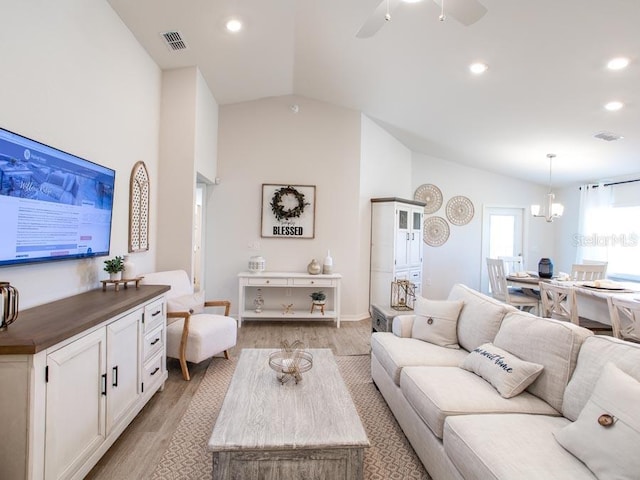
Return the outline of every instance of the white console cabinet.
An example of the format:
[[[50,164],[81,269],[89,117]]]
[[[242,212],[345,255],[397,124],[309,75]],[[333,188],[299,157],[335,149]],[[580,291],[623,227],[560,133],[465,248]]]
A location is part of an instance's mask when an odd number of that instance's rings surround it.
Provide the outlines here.
[[[18,320],[5,332],[0,332],[0,422],[6,435],[0,446],[0,479],[82,479],[112,444],[155,392],[162,388],[167,377],[165,339],[166,318],[164,293],[167,286],[142,286],[131,290],[90,292],[22,312]]]
[[[340,282],[342,278],[340,274],[324,274],[314,275],[301,273],[281,272],[269,272],[257,273],[243,272],[238,275],[239,281],[239,298],[238,325],[241,326],[243,319],[259,319],[282,320],[294,319],[301,320],[335,320],[336,326],[340,328]],[[322,290],[327,295],[324,313],[318,309],[311,309],[311,292]],[[256,307],[254,302],[258,295],[259,290],[264,303],[260,312],[256,312]]]
[[[398,280],[408,280],[416,286],[416,294],[420,293],[422,284],[423,240],[423,223],[424,203],[419,201],[393,198],[375,198],[371,200],[371,244],[370,303],[386,307],[390,306],[391,283]]]

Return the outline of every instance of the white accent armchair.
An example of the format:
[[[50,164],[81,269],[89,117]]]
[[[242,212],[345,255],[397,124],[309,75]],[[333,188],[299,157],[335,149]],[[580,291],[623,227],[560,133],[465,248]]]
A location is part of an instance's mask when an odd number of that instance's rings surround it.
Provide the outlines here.
[[[187,362],[198,363],[220,353],[224,353],[225,358],[229,358],[228,350],[237,344],[237,325],[236,320],[229,316],[230,302],[226,300],[204,301],[204,292],[194,292],[189,277],[184,270],[167,271],[145,274],[141,283],[146,284],[155,284],[170,285],[171,289],[167,294],[167,356],[179,359],[184,380],[190,380]],[[225,307],[224,315],[205,313],[207,307]]]

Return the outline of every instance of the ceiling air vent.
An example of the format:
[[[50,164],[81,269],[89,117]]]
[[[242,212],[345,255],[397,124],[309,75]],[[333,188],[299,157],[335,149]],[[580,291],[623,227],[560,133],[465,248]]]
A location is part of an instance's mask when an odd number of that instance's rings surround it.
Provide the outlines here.
[[[185,50],[188,48],[186,43],[183,39],[181,33],[177,31],[169,31],[161,33],[161,35],[170,51],[174,51]]]
[[[625,138],[620,135],[614,133],[608,132],[601,132],[596,134],[595,133],[594,137],[597,138],[607,141],[613,141]]]

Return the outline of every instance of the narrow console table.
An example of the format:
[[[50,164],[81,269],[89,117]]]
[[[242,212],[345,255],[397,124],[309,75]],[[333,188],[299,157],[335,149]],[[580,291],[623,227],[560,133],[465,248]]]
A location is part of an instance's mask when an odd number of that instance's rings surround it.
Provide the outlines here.
[[[334,320],[338,329],[340,326],[340,287],[342,275],[338,274],[324,274],[314,275],[302,273],[282,272],[267,272],[259,273],[243,272],[238,275],[239,283],[238,326],[241,327],[243,319],[259,319],[282,320],[286,319],[305,320]],[[325,309],[313,309],[310,293],[322,290],[327,295]],[[256,312],[256,301],[261,296],[263,303],[261,311]]]

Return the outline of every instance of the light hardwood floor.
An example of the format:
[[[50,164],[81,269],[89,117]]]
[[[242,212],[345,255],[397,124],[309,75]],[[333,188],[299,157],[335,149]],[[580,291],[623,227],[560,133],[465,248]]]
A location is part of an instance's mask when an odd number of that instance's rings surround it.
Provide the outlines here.
[[[164,390],[155,394],[150,401],[93,469],[85,478],[93,480],[144,480],[150,478],[155,466],[160,459],[199,385],[209,364],[209,360],[196,365],[189,364],[191,379],[188,383],[183,380],[178,362],[174,359],[168,359],[167,365],[169,374]],[[330,322],[300,322],[288,321],[284,322],[248,321],[239,329],[237,345],[230,351],[231,357],[237,357],[243,348],[278,348],[283,340],[291,342],[298,339],[303,341],[308,348],[331,348],[335,355],[353,355],[368,354],[370,350],[371,320],[368,319],[356,322],[342,322],[339,330]]]

